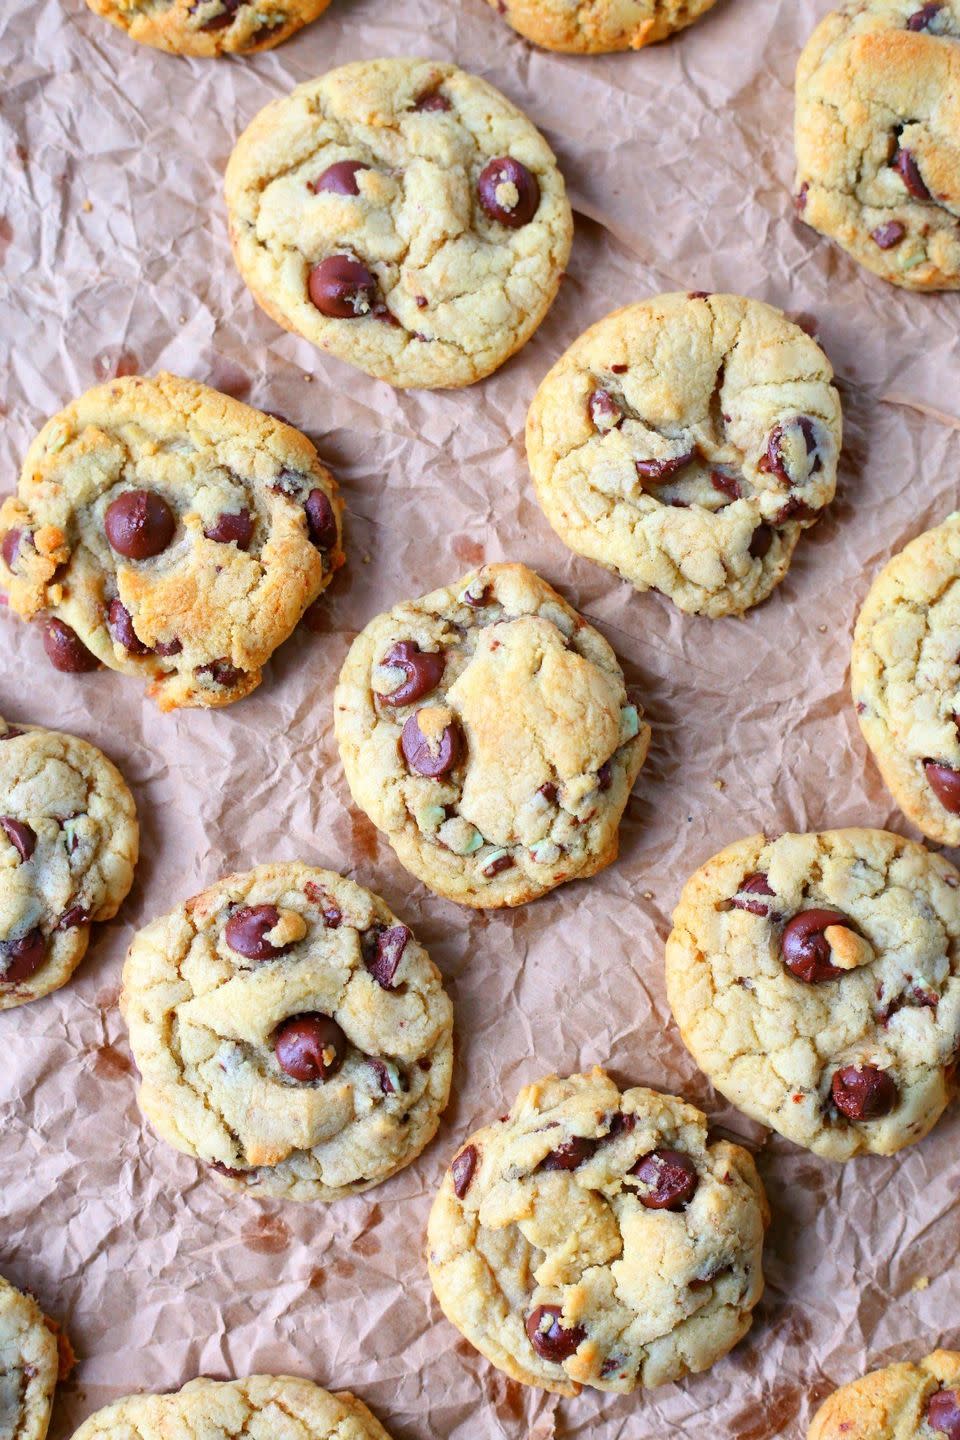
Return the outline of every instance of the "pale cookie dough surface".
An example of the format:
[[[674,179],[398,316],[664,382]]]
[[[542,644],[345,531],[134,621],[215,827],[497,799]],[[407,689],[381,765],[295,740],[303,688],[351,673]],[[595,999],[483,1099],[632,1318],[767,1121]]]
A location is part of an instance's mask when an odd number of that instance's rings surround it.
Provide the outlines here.
[[[691,24],[712,7],[716,0],[489,0],[515,30],[535,44],[556,51],[586,54],[638,49],[663,39]]]
[[[570,548],[618,573],[641,591],[657,588],[685,611],[716,617],[743,611],[765,599],[785,575],[799,538],[834,497],[842,424],[832,368],[819,346],[783,313],[763,303],[731,295],[668,294],[612,312],[577,339],[541,383],[528,413],[526,436],[528,458],[538,498],[551,525]]]
[[[958,512],[937,528],[921,534],[890,560],[873,582],[859,615],[854,634],[851,670],[852,693],[861,730],[884,779],[904,813],[930,839],[952,846],[960,845],[960,551],[960,516]]]
[[[649,745],[650,730],[628,692],[611,646],[540,578],[521,564],[493,564],[472,572],[454,585],[404,603],[372,620],[350,648],[335,694],[335,730],[353,799],[386,835],[402,863],[437,893],[477,908],[523,904],[567,880],[591,875],[616,858],[619,822]],[[419,733],[421,748],[412,760],[406,751]]]
[[[323,350],[399,387],[463,387],[491,372],[522,346],[538,326],[556,293],[571,248],[572,218],[563,180],[549,146],[530,121],[490,84],[449,64],[409,58],[351,63],[307,83],[264,108],[240,138],[227,168],[226,191],[233,250],[241,272],[259,305],[283,327],[301,334]],[[525,223],[508,224],[490,216],[479,201],[478,182],[489,161],[506,158],[518,162],[533,176],[540,195]],[[373,286],[350,301],[347,316],[323,314],[310,297],[311,273],[335,255],[363,265]],[[315,189],[331,165],[360,164],[346,190]],[[496,189],[496,197],[519,219],[517,186],[507,182]]]
[[[899,1363],[872,1372],[836,1390],[818,1410],[808,1431],[808,1440],[946,1440],[953,1440],[960,1431],[960,1353],[939,1349],[918,1363]]]
[[[239,52],[246,53],[269,49],[285,40],[322,13],[331,0],[86,0],[90,9],[127,32],[132,39],[172,53],[208,57]]]
[[[7,724],[0,718],[0,1011],[40,998],[65,984],[87,951],[91,922],[113,918],[130,889],[138,856],[139,835],[134,800],[120,772],[96,747],[77,737],[37,727]]]
[[[6,1440],[43,1440],[47,1432],[59,1367],[58,1345],[55,1334],[34,1299],[0,1277],[0,1435]]]
[[[696,872],[683,889],[666,949],[667,988],[671,1006],[687,1048],[716,1087],[746,1114],[826,1158],[841,1161],[866,1151],[888,1155],[925,1136],[940,1116],[954,1091],[954,1068],[960,1035],[960,875],[950,863],[922,846],[881,830],[852,829],[766,838],[760,834],[727,847]],[[830,911],[846,919],[824,932],[834,978],[800,979],[785,960],[796,915],[816,910]],[[884,1076],[889,1098],[878,1114],[853,1119],[836,1108],[837,1075],[869,1068]]]
[[[17,491],[0,507],[0,580],[13,610],[27,619],[44,617],[46,651],[59,669],[96,668],[96,662],[148,680],[148,693],[163,711],[182,706],[220,707],[247,694],[261,682],[262,667],[343,563],[338,488],[306,437],[284,423],[196,382],[161,373],[156,378],[128,377],[90,390],[45,424],[27,452]],[[150,505],[151,529],[135,541],[152,552],[141,557],[118,551],[107,534],[112,516],[137,496]],[[60,661],[52,653],[59,636]]]
[[[74,1433],[73,1440],[167,1440],[201,1436],[206,1440],[389,1440],[389,1436],[364,1403],[348,1392],[332,1393],[307,1380],[289,1376],[257,1375],[238,1380],[219,1382],[200,1377],[174,1393],[128,1395],[90,1416]]]
[[[916,290],[957,289],[960,279],[960,0],[860,0],[828,15],[815,30],[799,61],[796,80],[797,213],[807,224],[836,241],[860,263],[892,283]]]
[[[566,1396],[584,1385],[623,1393],[672,1381],[711,1366],[746,1334],[763,1289],[762,1244],[769,1209],[752,1157],[736,1145],[708,1140],[706,1116],[674,1097],[638,1087],[621,1092],[601,1069],[563,1079],[551,1077],[522,1089],[507,1117],[474,1133],[454,1158],[432,1208],[428,1229],[429,1268],[434,1290],[447,1317],[486,1358],[514,1379]],[[648,1156],[661,1151],[679,1152],[691,1175],[692,1194],[674,1209],[650,1208],[651,1186],[631,1171]],[[554,1307],[552,1339],[567,1353],[546,1359],[530,1338],[552,1322],[540,1307]]]
[[[452,1008],[436,968],[418,942],[377,896],[334,873],[289,861],[227,877],[136,934],[124,968],[121,1004],[142,1081],[138,1100],[148,1120],[174,1147],[213,1166],[229,1187],[287,1199],[327,1201],[374,1186],[413,1160],[431,1139],[448,1097],[452,1062]],[[286,1022],[305,1016],[326,1017],[342,1030],[336,1065],[327,1078],[295,1079],[280,1063],[279,1037]],[[277,919],[268,945],[282,952],[257,959],[239,952],[228,942],[237,916],[258,906],[272,907]]]

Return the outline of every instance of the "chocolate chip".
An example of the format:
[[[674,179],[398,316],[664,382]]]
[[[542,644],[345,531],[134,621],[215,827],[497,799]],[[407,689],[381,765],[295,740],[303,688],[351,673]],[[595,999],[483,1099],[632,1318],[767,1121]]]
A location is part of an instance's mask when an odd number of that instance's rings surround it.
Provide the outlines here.
[[[921,31],[928,28],[935,17],[943,8],[943,0],[929,0],[929,3],[925,3],[921,8],[909,16],[906,22],[906,28],[911,31]]]
[[[223,1163],[218,1161],[211,1161],[209,1167],[219,1174],[232,1179],[242,1179],[253,1172],[230,1167]]]
[[[205,33],[214,32],[229,27],[232,23],[239,8],[247,0],[221,0],[223,11],[202,23],[198,28]],[[188,14],[194,14],[203,0],[195,0],[188,10]]]
[[[960,814],[960,771],[940,762],[929,759],[922,762],[927,781],[942,805],[950,814]]]
[[[605,432],[618,427],[622,424],[624,417],[620,407],[607,390],[599,388],[591,392],[588,401],[588,407],[591,419],[595,427],[600,431]]]
[[[414,102],[413,109],[417,112],[449,112],[452,108],[450,100],[438,90],[434,89],[425,92]]]
[[[53,618],[46,622],[43,640],[45,652],[54,668],[65,673],[86,673],[99,668],[99,661],[87,648],[73,629],[61,620]]]
[[[214,683],[224,688],[234,688],[245,679],[245,672],[234,666],[224,658],[220,658],[203,666],[197,667],[195,672],[198,677],[202,676],[208,678]]]
[[[804,181],[794,199],[794,204],[797,215],[802,215],[806,208],[809,189],[809,182]]]
[[[445,652],[422,652],[415,641],[400,641],[382,657],[381,665],[404,670],[405,678],[397,688],[386,694],[377,691],[379,700],[386,705],[396,706],[415,702],[436,688],[443,675],[446,661]]]
[[[842,926],[848,929],[857,929],[847,916],[835,910],[813,908],[794,915],[785,925],[781,939],[781,954],[787,969],[797,978],[805,983],[820,983],[838,978],[845,972],[831,963],[831,947],[823,932],[830,926]]]
[[[477,184],[480,205],[490,218],[514,229],[522,227],[533,219],[540,204],[540,187],[536,176],[520,162],[511,157],[498,157],[489,161],[481,172]],[[516,190],[516,200],[503,193],[507,186]]]
[[[28,824],[11,817],[0,816],[0,826],[9,841],[19,853],[22,862],[28,862],[34,852],[37,838],[33,828]]]
[[[158,641],[155,646],[155,651],[159,656],[168,657],[176,655],[182,652],[182,643],[176,636],[169,641],[164,642]]]
[[[322,489],[315,487],[309,493],[304,504],[311,543],[320,550],[329,550],[335,547],[337,540],[337,527],[335,513],[330,500]]]
[[[326,1081],[340,1069],[346,1055],[348,1044],[347,1038],[340,1026],[330,1017],[320,1013],[304,1013],[293,1016],[280,1024],[274,1033],[274,1051],[278,1063],[285,1073],[300,1082]]]
[[[249,959],[261,961],[271,959],[284,954],[290,947],[275,947],[265,936],[278,924],[280,917],[277,907],[271,904],[260,904],[252,907],[240,907],[231,915],[225,926],[224,934],[227,945],[235,952]]]
[[[603,763],[597,772],[597,781],[598,789],[602,792],[606,792],[610,787],[612,783],[612,762],[609,760]]]
[[[681,455],[659,459],[653,458],[635,461],[635,467],[639,480],[654,483],[658,483],[672,476],[688,466],[695,459],[695,452],[691,450]]]
[[[774,537],[774,530],[768,525],[762,522],[753,532],[748,549],[750,556],[756,559],[762,559],[769,553]]]
[[[29,978],[39,969],[46,956],[46,943],[40,927],[36,927],[17,939],[0,942],[0,983],[11,984],[19,983]]]
[[[637,1198],[645,1208],[679,1211],[687,1207],[698,1187],[699,1180],[696,1168],[689,1156],[671,1149],[657,1149],[638,1160],[629,1173],[637,1178],[646,1189],[637,1189]]]
[[[368,1057],[368,1062],[376,1075],[381,1093],[385,1095],[396,1093],[396,1088],[387,1065],[376,1057]]]
[[[332,318],[351,319],[369,315],[377,304],[378,290],[376,278],[362,263],[346,255],[334,255],[326,258],[311,270],[308,281],[309,298],[321,313]]]
[[[204,530],[205,537],[213,541],[224,544],[235,543],[240,551],[246,551],[251,543],[253,532],[253,519],[249,510],[245,507],[236,512],[224,512],[220,514],[214,524]]]
[[[900,176],[909,194],[913,197],[920,200],[932,200],[933,196],[925,184],[915,158],[909,149],[898,149],[892,163],[892,167]]]
[[[751,898],[757,896],[773,896],[775,892],[770,888],[767,877],[760,872],[753,872],[745,877],[740,886],[737,895],[729,902],[733,907],[763,918],[770,916],[770,906],[763,900]]]
[[[25,732],[21,729],[14,726],[8,725],[5,731],[0,736],[0,742],[8,740],[22,736]]]
[[[402,730],[400,745],[403,756],[410,769],[428,778],[437,778],[449,772],[456,765],[462,750],[461,733],[458,723],[454,720],[444,728],[437,744],[433,747],[417,721],[422,711],[418,711],[408,717]]]
[[[68,930],[88,923],[90,918],[88,910],[83,905],[73,905],[61,917],[56,926],[57,930]]]
[[[960,1392],[956,1389],[940,1389],[931,1396],[927,1404],[926,1415],[927,1422],[932,1430],[946,1436],[948,1440],[960,1440]]]
[[[728,475],[721,471],[713,470],[710,474],[710,482],[718,492],[724,495],[731,501],[735,501],[741,498],[742,493],[740,485],[736,477]]]
[[[768,437],[766,451],[758,463],[758,470],[775,475],[787,485],[801,481],[807,477],[792,474],[789,462],[791,431],[798,432],[803,442],[807,458],[815,457],[808,473],[812,475],[822,468],[822,461],[817,452],[817,436],[814,422],[810,416],[799,416],[790,420],[781,422],[774,426]]]
[[[550,804],[556,803],[559,794],[558,787],[554,782],[547,782],[538,788],[538,793]]]
[[[474,1145],[468,1145],[455,1157],[451,1165],[451,1174],[454,1191],[458,1199],[463,1199],[473,1179],[477,1166],[479,1157],[477,1149]]]
[[[561,1322],[562,1307],[555,1305],[543,1305],[537,1307],[526,1319],[525,1326],[527,1335],[534,1349],[546,1361],[558,1364],[573,1355],[586,1337],[586,1330],[580,1326],[564,1327]]]
[[[156,556],[168,547],[176,530],[176,520],[172,510],[163,497],[154,492],[140,489],[123,492],[108,506],[105,515],[104,526],[108,540],[113,550],[129,559],[142,560]]]
[[[342,160],[331,165],[314,181],[308,182],[308,188],[315,193],[327,192],[342,195],[357,196],[360,190],[356,179],[357,173],[371,168],[363,162],[352,160]]]
[[[594,1155],[598,1144],[596,1139],[584,1137],[572,1137],[547,1155],[538,1168],[543,1171],[573,1171]]]
[[[130,613],[119,599],[114,598],[108,607],[107,626],[111,637],[129,653],[140,656],[151,653],[150,648],[141,642],[135,632]]]
[[[813,518],[818,512],[794,495],[777,511],[773,518],[774,524],[778,526],[783,524],[790,520],[808,520]]]
[[[883,224],[873,231],[871,237],[881,250],[886,250],[896,247],[904,238],[906,234],[906,227],[898,221],[891,221]]]
[[[626,373],[628,369],[628,365],[624,363],[613,364],[609,367],[612,374],[621,374]]]
[[[367,970],[381,987],[387,990],[393,989],[393,981],[407,944],[411,937],[411,932],[403,925],[388,927],[377,925],[363,935],[361,943]]]
[[[18,527],[6,532],[0,545],[0,553],[8,569],[14,570],[19,553],[24,531]]]
[[[833,1103],[841,1114],[852,1120],[871,1120],[885,1116],[893,1110],[898,1100],[898,1088],[887,1072],[866,1064],[862,1067],[848,1066],[834,1073],[831,1088]]]
[[[335,929],[339,927],[343,919],[342,912],[329,895],[319,886],[313,882],[307,882],[304,888],[307,898],[314,904],[320,907],[323,920],[327,928]]]

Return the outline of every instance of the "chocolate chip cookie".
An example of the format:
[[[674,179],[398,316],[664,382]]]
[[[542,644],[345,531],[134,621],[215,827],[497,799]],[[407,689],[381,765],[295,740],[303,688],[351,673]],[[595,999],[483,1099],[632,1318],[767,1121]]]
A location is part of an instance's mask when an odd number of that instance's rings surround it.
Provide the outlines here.
[[[54,668],[74,674],[107,667],[142,677],[160,709],[223,706],[250,693],[261,682],[262,667],[343,563],[338,488],[308,439],[288,425],[196,382],[161,373],[157,378],[128,377],[91,389],[48,422],[29,448],[16,494],[0,507],[0,582],[14,611],[27,619],[42,618],[45,650]]]
[[[335,730],[353,799],[386,835],[401,862],[436,893],[477,908],[524,904],[567,880],[592,875],[617,857],[619,822],[648,748],[650,732],[638,703],[628,696],[617,659],[607,642],[537,575],[518,564],[492,564],[475,571],[454,585],[404,603],[372,620],[350,648],[335,695]]]
[[[549,146],[528,119],[492,86],[450,64],[411,58],[350,63],[304,85],[266,107],[242,135],[227,166],[226,189],[232,245],[241,272],[259,305],[279,324],[368,373],[401,387],[453,387],[471,384],[497,368],[532,336],[556,294],[572,243],[572,217],[562,177]]]
[[[86,0],[90,9],[127,32],[132,39],[172,53],[208,57],[234,53],[248,53],[273,48],[324,12],[331,0]]]
[[[691,24],[713,6],[716,0],[488,0],[515,30],[533,43],[551,50],[571,53],[590,54],[637,49],[664,39]]]
[[[860,727],[885,781],[905,815],[929,838],[950,846],[960,845],[960,532],[960,512],[940,526],[919,536],[891,559],[874,581],[856,623],[851,666],[852,691]]]
[[[960,1440],[960,1353],[939,1349],[918,1363],[900,1363],[872,1372],[834,1392],[816,1413],[808,1432],[808,1440]]]
[[[955,1065],[960,1039],[960,874],[946,859],[894,834],[878,830],[852,829],[809,834],[785,834],[772,841],[760,834],[727,847],[696,872],[683,889],[666,952],[667,986],[671,1006],[686,1045],[715,1086],[746,1114],[828,1159],[843,1161],[863,1152],[890,1154],[923,1137],[937,1121],[955,1091]]]
[[[0,1435],[15,1440],[45,1440],[59,1369],[59,1352],[55,1329],[43,1314],[33,1297],[20,1291],[0,1275]]]
[[[128,1395],[90,1416],[75,1433],[72,1440],[117,1440],[136,1437],[140,1440],[169,1440],[173,1436],[203,1436],[205,1440],[262,1440],[265,1436],[296,1437],[300,1440],[391,1440],[387,1433],[360,1399],[347,1392],[331,1393],[308,1380],[287,1376],[257,1375],[224,1383],[200,1377],[173,1393]]]
[[[133,939],[124,968],[121,1008],[129,1026],[131,1048],[142,1078],[138,1100],[148,1120],[174,1147],[207,1163],[231,1188],[284,1199],[327,1201],[370,1188],[412,1161],[433,1136],[449,1093],[452,1059],[452,1010],[438,971],[412,934],[378,897],[334,873],[287,861],[227,877],[141,930]]]
[[[526,435],[528,458],[538,497],[550,523],[569,548],[613,570],[640,590],[659,589],[684,611],[715,617],[741,613],[766,598],[785,575],[798,540],[834,496],[842,417],[831,365],[817,344],[777,309],[733,295],[671,294],[620,309],[593,326],[570,347],[541,383],[529,411]]]
[[[857,0],[828,15],[814,32],[799,60],[796,84],[796,204],[799,215],[810,226],[838,242],[855,260],[890,282],[910,289],[927,291],[960,288],[960,48],[960,0]]]
[[[119,771],[94,745],[73,736],[33,726],[7,724],[0,718],[0,1010],[19,1006],[65,985],[87,951],[91,923],[113,918],[130,889],[138,854],[139,833],[133,798]]]
[[[764,1191],[751,1156],[737,1145],[709,1140],[705,1115],[677,1098],[637,1087],[621,1092],[602,1069],[564,1079],[549,1077],[521,1090],[508,1116],[475,1132],[455,1156],[434,1202],[428,1226],[429,1270],[435,1291],[446,1316],[484,1356],[513,1379],[563,1395],[573,1395],[584,1385],[624,1393],[704,1370],[729,1351],[750,1328],[751,1314],[763,1291],[762,1243],[769,1216]]]

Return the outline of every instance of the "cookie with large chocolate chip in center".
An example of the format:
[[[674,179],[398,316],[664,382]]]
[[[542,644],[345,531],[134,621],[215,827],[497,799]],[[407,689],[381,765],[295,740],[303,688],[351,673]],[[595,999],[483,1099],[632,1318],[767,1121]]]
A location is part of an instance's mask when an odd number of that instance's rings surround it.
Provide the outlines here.
[[[338,488],[308,439],[289,425],[198,383],[163,374],[119,379],[89,391],[44,425],[26,455],[17,493],[0,507],[0,582],[17,614],[43,621],[46,653],[56,669],[77,674],[101,664],[148,680],[148,693],[164,711],[181,706],[221,707],[251,692],[261,682],[263,666],[343,563]]]
[[[824,17],[801,54],[796,78],[796,206],[804,222],[836,241],[861,264],[896,285],[923,291],[960,288],[960,43],[960,0],[857,0]]]
[[[685,611],[716,617],[743,611],[765,599],[785,575],[798,540],[833,498],[841,436],[840,405],[829,362],[817,343],[777,309],[733,295],[670,294],[614,312],[582,334],[542,381],[530,407],[526,433],[528,459],[540,502],[553,528],[570,548],[614,570],[640,590],[659,589]]]
[[[155,0],[144,5],[143,0],[86,0],[90,9],[125,31],[132,39],[172,53],[208,57],[234,53],[249,53],[273,48],[324,12],[331,0]]]
[[[939,1349],[917,1363],[908,1362],[896,1364],[874,1371],[836,1390],[817,1411],[808,1432],[808,1440],[960,1440],[960,1353]]]
[[[335,727],[346,774],[355,801],[387,836],[402,863],[437,893],[476,907],[519,905],[570,879],[591,875],[616,858],[619,822],[651,738],[640,707],[627,693],[618,661],[608,643],[539,577],[520,564],[493,564],[470,573],[456,584],[404,603],[371,621],[351,647],[335,694]]]
[[[4,1278],[0,1276],[0,1435],[15,1440],[43,1440],[47,1433],[55,1388],[61,1368],[61,1349],[57,1337],[57,1327],[46,1318],[33,1297],[18,1290]],[[71,1360],[69,1346],[64,1338],[62,1344],[65,1374]]]
[[[231,1188],[296,1200],[329,1200],[370,1188],[412,1161],[432,1138],[449,1093],[452,1058],[452,1009],[437,970],[415,938],[378,897],[338,875],[293,861],[227,877],[138,932],[125,962],[121,1003],[140,1075],[140,1105],[152,1125],[175,1147],[208,1163]]]
[[[759,834],[727,847],[696,872],[683,889],[666,949],[667,995],[686,1045],[715,1086],[746,1114],[828,1159],[843,1161],[864,1152],[891,1154],[922,1138],[937,1121],[955,1091],[955,1063],[960,1040],[960,874],[947,860],[904,838],[880,830],[848,829],[768,838]]]
[[[856,623],[851,664],[851,684],[859,725],[884,779],[904,813],[930,839],[952,846],[960,845],[960,561],[960,516],[957,512],[933,530],[921,534],[888,562],[871,586]]]
[[[547,49],[572,53],[589,54],[638,49],[663,39],[691,24],[712,7],[716,0],[488,0],[513,28],[530,41]]]
[[[706,1116],[675,1097],[636,1087],[621,1092],[601,1069],[563,1079],[551,1077],[521,1090],[508,1116],[475,1132],[454,1157],[433,1206],[427,1231],[430,1277],[445,1315],[486,1358],[512,1378],[559,1394],[574,1395],[582,1385],[623,1393],[672,1381],[712,1365],[746,1333],[763,1288],[762,1243],[769,1210],[752,1157],[740,1147],[708,1138]]]
[[[33,726],[7,724],[0,718],[0,1009],[12,1008],[41,997],[65,984],[87,951],[91,923],[113,918],[130,889],[138,854],[139,833],[133,798],[120,772],[96,747],[74,736]]]
[[[449,64],[411,59],[353,62],[305,84],[264,108],[240,138],[227,168],[226,191],[233,250],[241,272],[259,305],[280,324],[368,373],[403,387],[452,387],[470,384],[494,370],[530,338],[554,298],[571,248],[572,218],[562,177],[547,143],[526,116],[488,83]]]

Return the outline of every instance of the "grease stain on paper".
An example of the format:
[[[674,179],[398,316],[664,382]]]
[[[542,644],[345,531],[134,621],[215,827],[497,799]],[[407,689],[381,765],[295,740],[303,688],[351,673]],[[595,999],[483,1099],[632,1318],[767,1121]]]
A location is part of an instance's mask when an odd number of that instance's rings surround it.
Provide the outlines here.
[[[291,1238],[291,1229],[279,1215],[262,1215],[255,1220],[247,1222],[241,1229],[241,1239],[248,1249],[255,1253],[266,1254],[279,1254],[289,1246]]]

